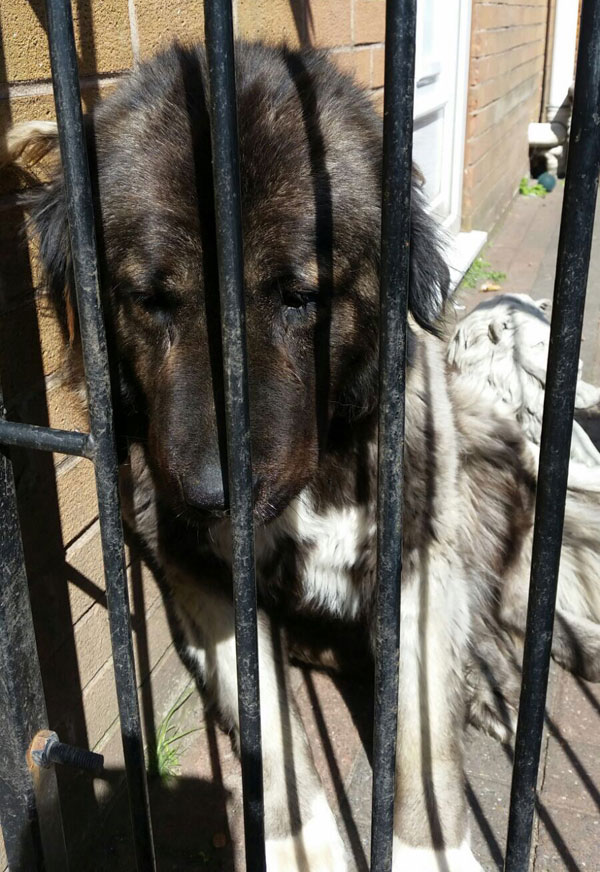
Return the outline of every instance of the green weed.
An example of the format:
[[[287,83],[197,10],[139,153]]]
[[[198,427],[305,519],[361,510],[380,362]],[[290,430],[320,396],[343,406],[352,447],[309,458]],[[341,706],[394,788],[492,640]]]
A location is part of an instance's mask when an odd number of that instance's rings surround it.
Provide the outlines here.
[[[530,180],[526,177],[523,177],[520,182],[519,187],[519,193],[526,196],[534,196],[545,197],[548,192],[544,186],[538,183],[530,184]]]
[[[172,722],[175,715],[189,699],[193,692],[193,688],[188,688],[176,701],[166,715],[158,729],[156,737],[156,747],[155,754],[149,767],[150,775],[163,779],[179,774],[181,762],[181,740],[200,729],[196,728],[179,733],[177,724]]]
[[[473,289],[476,288],[485,281],[488,281],[496,283],[500,282],[506,278],[506,273],[491,269],[491,263],[480,257],[475,259],[469,269],[465,274],[462,281],[464,287]]]

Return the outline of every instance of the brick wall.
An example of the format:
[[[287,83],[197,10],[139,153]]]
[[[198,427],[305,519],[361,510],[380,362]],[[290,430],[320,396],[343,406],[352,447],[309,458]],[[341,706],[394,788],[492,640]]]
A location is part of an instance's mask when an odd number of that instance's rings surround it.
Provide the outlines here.
[[[473,11],[463,198],[463,228],[490,230],[509,204],[517,189],[521,177],[528,172],[528,123],[539,119],[546,39],[548,0],[501,0],[494,2],[473,1]]]
[[[108,629],[92,466],[83,459],[14,452],[19,502],[37,636],[50,722],[63,740],[104,752],[107,767],[119,774],[123,768]],[[0,178],[0,364],[5,400],[11,418],[51,426],[86,429],[86,415],[68,387],[60,331],[41,289],[34,244],[23,237],[23,216],[14,195],[22,183],[14,172],[4,171]],[[148,56],[172,36],[191,41],[203,37],[203,9],[200,0],[182,0],[175,4],[157,0],[77,0],[73,4],[85,110],[108,93],[136,60]],[[239,36],[330,47],[340,65],[373,90],[374,100],[381,103],[383,79],[384,0],[236,0],[235,26]],[[2,0],[0,7],[0,141],[12,122],[54,118],[43,0]],[[173,649],[167,619],[157,587],[148,570],[135,562],[129,567],[135,650],[142,687],[140,694],[145,729],[150,736],[188,678]],[[67,840],[73,849],[118,786],[118,776],[109,785],[63,770],[60,774]],[[6,866],[0,833],[0,870]]]

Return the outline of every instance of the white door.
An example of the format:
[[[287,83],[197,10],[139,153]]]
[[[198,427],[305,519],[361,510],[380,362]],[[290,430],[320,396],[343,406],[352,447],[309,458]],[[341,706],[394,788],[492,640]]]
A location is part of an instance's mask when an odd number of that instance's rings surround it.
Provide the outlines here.
[[[471,0],[418,0],[417,11],[416,72],[415,77],[413,157],[426,179],[425,192],[431,208],[451,236],[457,234],[460,228],[470,37]]]

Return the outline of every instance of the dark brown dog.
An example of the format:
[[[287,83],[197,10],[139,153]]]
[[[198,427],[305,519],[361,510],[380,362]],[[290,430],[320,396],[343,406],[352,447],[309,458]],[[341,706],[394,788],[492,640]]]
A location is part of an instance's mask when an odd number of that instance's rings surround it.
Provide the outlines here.
[[[365,95],[320,53],[240,44],[236,51],[258,581],[262,604],[293,613],[319,613],[372,628],[376,556],[377,364],[381,159],[381,124]],[[205,53],[176,46],[140,68],[88,120],[88,143],[97,185],[95,193],[105,307],[118,383],[118,430],[127,442],[136,471],[137,523],[166,575],[189,653],[234,732],[238,724],[223,413],[223,394]],[[462,781],[462,730],[468,705],[473,719],[506,732],[513,720],[518,659],[509,632],[522,633],[535,476],[519,430],[485,396],[474,395],[445,367],[443,343],[431,335],[448,291],[448,275],[434,226],[415,187],[412,201],[411,334],[407,401],[406,510],[394,870],[468,872],[481,869],[469,849]],[[269,623],[260,611],[259,631],[268,870],[331,872],[347,868],[343,849],[294,707],[281,684],[282,664],[276,664]],[[27,196],[41,245],[41,256],[67,339],[77,344],[63,180],[59,169],[52,182]],[[58,146],[54,127],[30,125],[12,132],[11,154],[31,163]],[[598,634],[589,633],[586,664],[598,664]],[[590,582],[580,565],[568,577],[573,590]]]

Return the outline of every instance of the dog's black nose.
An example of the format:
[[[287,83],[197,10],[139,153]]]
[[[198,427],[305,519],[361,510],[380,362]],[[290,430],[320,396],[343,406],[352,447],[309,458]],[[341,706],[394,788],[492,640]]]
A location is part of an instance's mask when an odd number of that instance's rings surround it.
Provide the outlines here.
[[[208,513],[220,513],[229,509],[229,498],[227,482],[224,478],[220,467],[205,467],[200,475],[188,476],[182,480],[182,488],[184,501],[191,508]],[[259,489],[259,480],[258,476],[253,476],[253,495],[255,502],[258,497]]]
[[[191,476],[186,476],[182,483],[183,487],[183,496],[187,505],[195,509],[206,512],[222,512],[228,507],[228,498],[222,472],[220,466],[208,466],[203,468],[199,474]]]

